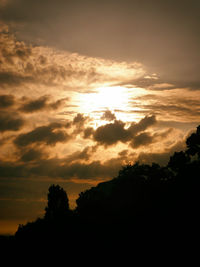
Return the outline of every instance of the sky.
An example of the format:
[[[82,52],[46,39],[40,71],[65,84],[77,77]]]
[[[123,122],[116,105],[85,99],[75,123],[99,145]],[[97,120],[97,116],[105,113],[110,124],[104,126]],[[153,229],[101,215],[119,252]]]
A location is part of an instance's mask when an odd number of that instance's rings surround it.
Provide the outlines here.
[[[75,202],[79,193],[99,183],[116,177],[122,166],[137,161],[150,164],[156,162],[165,166],[173,152],[185,150],[185,140],[196,128],[200,123],[200,52],[200,21],[199,16],[200,2],[196,0],[116,0],[56,0],[0,0],[0,234],[13,234],[19,225],[43,216],[47,198],[48,187],[52,184],[59,184],[67,191],[71,208],[75,207]]]

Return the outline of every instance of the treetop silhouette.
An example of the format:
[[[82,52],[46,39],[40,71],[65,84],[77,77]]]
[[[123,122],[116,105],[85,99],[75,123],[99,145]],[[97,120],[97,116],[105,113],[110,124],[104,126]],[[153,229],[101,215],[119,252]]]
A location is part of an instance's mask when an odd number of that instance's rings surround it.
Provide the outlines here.
[[[69,210],[69,202],[67,194],[64,189],[59,186],[60,185],[54,185],[54,184],[49,187],[48,198],[48,203],[46,208],[45,209],[46,213],[45,214],[45,219],[52,220],[59,219],[66,216],[68,214]]]

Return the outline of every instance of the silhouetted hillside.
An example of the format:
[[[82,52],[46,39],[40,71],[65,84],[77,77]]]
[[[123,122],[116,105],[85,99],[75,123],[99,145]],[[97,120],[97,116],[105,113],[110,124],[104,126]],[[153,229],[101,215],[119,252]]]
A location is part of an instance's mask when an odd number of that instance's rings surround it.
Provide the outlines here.
[[[162,167],[155,163],[151,165],[137,163],[123,167],[119,172],[118,176],[107,182],[103,182],[80,194],[77,200],[77,206],[75,210],[69,210],[68,199],[66,192],[58,186],[53,185],[49,188],[48,201],[44,217],[26,225],[20,225],[15,235],[16,242],[24,240],[28,241],[33,240],[41,242],[54,242],[67,241],[68,247],[86,240],[92,245],[99,244],[109,245],[120,241],[140,240],[145,237],[154,238],[185,238],[198,236],[199,228],[199,212],[200,196],[199,192],[200,186],[200,125],[195,132],[186,141],[187,147],[186,151],[177,152],[171,157],[167,166]]]

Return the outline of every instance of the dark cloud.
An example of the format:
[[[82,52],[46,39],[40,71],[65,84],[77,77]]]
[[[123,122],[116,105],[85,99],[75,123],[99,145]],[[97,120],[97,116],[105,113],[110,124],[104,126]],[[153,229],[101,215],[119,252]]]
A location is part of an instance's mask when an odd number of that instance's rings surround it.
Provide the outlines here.
[[[86,139],[90,137],[91,137],[94,132],[94,129],[92,127],[88,127],[84,130],[83,134],[84,132],[83,137],[85,139]]]
[[[56,178],[59,177],[65,179],[73,179],[71,178],[78,179],[103,179],[112,177],[117,174],[118,170],[118,166],[120,168],[120,164],[118,159],[116,160],[112,160],[112,165],[110,160],[103,163],[99,161],[93,161],[90,163],[86,163],[74,162],[69,164],[65,163],[65,164],[62,163],[56,159],[52,159],[52,160],[41,161],[38,165],[33,167],[30,169],[31,175],[36,175],[52,177]]]
[[[120,164],[118,159],[113,160],[112,159],[112,163],[118,163],[118,165],[115,164],[110,164],[111,160],[104,163],[102,163],[99,161],[94,161],[90,163],[84,163],[76,162],[68,163],[61,159],[54,158],[52,159],[42,159],[37,162],[34,162],[34,165],[27,161],[23,164],[19,164],[11,162],[0,162],[0,177],[7,178],[20,178],[41,177],[58,178],[62,178],[68,180],[73,179],[71,178],[78,179],[99,179],[108,178],[112,177],[117,174],[119,164]]]
[[[23,118],[21,118],[18,114],[14,113],[10,113],[6,112],[6,113],[1,111],[0,116],[0,132],[11,131],[17,131],[22,128],[25,122]]]
[[[150,134],[146,132],[142,133],[134,137],[131,143],[131,145],[133,148],[137,148],[141,146],[149,145],[150,144],[154,141],[154,137]]]
[[[5,86],[15,86],[20,85],[26,82],[32,82],[34,81],[33,77],[28,75],[24,75],[11,71],[0,71],[0,85],[4,87]]]
[[[121,157],[126,157],[128,154],[128,150],[126,149],[121,151],[117,154]]]
[[[103,120],[111,121],[116,119],[115,113],[114,115],[110,110],[106,110],[103,114],[101,118]]]
[[[83,124],[84,122],[87,118],[83,116],[85,115],[79,113],[74,117],[73,122],[73,124]]]
[[[70,138],[70,137],[66,132],[66,131],[59,129],[63,127],[63,125],[59,123],[52,123],[46,126],[42,126],[38,127],[31,131],[27,133],[21,134],[15,139],[14,143],[18,146],[27,146],[31,144],[38,143],[43,143],[47,145],[54,145],[58,142],[67,142]]]
[[[130,127],[129,126],[129,131],[134,135],[135,135],[140,132],[145,130],[149,127],[154,125],[157,122],[156,119],[155,115],[151,115],[153,116],[146,116],[137,123],[132,123]]]
[[[68,157],[64,160],[69,163],[79,160],[85,160],[85,161],[89,160],[92,154],[92,148],[90,147],[86,147],[81,151],[79,151],[75,152],[68,156],[66,156]]]
[[[119,141],[123,142],[127,142],[130,138],[130,133],[124,128],[126,124],[121,121],[119,121],[115,120],[115,122],[101,126],[98,128],[96,130],[93,135],[94,140],[98,142],[100,144],[106,145],[106,146],[115,144],[116,143]]]
[[[59,99],[54,102],[49,103],[49,107],[55,110],[56,109],[60,108],[66,101],[69,101],[69,98],[61,98],[63,99]]]
[[[44,97],[40,97],[40,98],[35,100],[31,100],[24,104],[20,107],[20,110],[24,112],[29,113],[40,110],[44,109],[46,107],[48,98],[47,96],[42,96]]]
[[[24,164],[20,164],[20,165],[16,163],[12,162],[6,162],[0,161],[0,177],[7,178],[21,178],[26,177],[27,172],[26,170],[26,166]]]
[[[75,129],[73,133],[74,135],[79,134],[83,131],[84,131],[85,125],[85,124],[89,119],[89,117],[87,117],[80,113],[78,113],[74,118],[72,122],[72,123],[75,127]]]
[[[43,152],[37,149],[31,148],[29,149],[24,153],[21,156],[20,160],[24,162],[28,162],[33,161],[40,160],[44,154]]]
[[[112,145],[120,141],[124,143],[125,143],[132,140],[134,136],[141,132],[145,131],[148,127],[152,126],[156,123],[156,119],[154,115],[150,116],[147,116],[139,121],[138,123],[133,123],[127,128],[125,128],[126,124],[121,121],[115,120],[114,123],[110,123],[99,127],[96,130],[93,134],[93,136],[94,140],[98,142],[100,144],[107,146]]]
[[[7,161],[7,162],[0,161],[0,177],[9,178],[15,178],[46,177],[50,178],[55,179],[59,178],[68,180],[75,179],[79,180],[84,179],[98,180],[99,179],[107,179],[113,177],[117,175],[118,171],[124,163],[124,160],[128,160],[132,159],[135,161],[139,161],[143,163],[148,163],[157,162],[161,164],[166,164],[172,154],[176,151],[185,150],[185,140],[178,142],[164,150],[162,153],[142,153],[138,156],[128,153],[128,150],[124,150],[119,153],[118,157],[110,159],[104,162],[97,161],[99,160],[85,163],[79,160],[88,161],[93,151],[92,147],[87,147],[81,151],[78,151],[64,158],[51,158],[47,159],[43,158],[42,151],[35,148],[29,150],[27,149],[25,153],[22,153],[21,160],[23,160],[23,163],[11,162]],[[163,136],[167,133],[167,130],[166,133],[163,132],[159,134]]]
[[[55,110],[62,106],[68,99],[69,98],[63,98],[53,102],[48,102],[49,98],[49,96],[42,96],[37,99],[33,100],[29,99],[24,102],[19,109],[21,111],[27,113],[31,113],[39,111],[52,109]]]
[[[13,106],[15,102],[15,97],[12,95],[0,95],[0,109],[3,108],[3,109],[6,108]]]
[[[166,130],[167,131],[152,133],[154,134],[147,132],[143,132],[133,137],[133,138],[130,144],[132,147],[133,148],[137,148],[141,146],[146,146],[152,144],[152,143],[160,141],[160,142],[170,134],[173,130],[174,129],[170,128]]]
[[[99,161],[93,161],[89,163],[82,163],[76,160],[80,159],[87,160],[91,151],[89,147],[83,150],[83,151],[74,153],[71,155],[63,159],[54,158],[46,159],[41,159],[40,154],[36,153],[34,159],[30,158],[26,156],[24,162],[20,164],[15,162],[6,162],[0,161],[0,177],[9,178],[16,178],[45,177],[57,179],[58,178],[67,179],[65,180],[76,179],[78,180],[83,179],[93,179],[97,181],[99,179],[106,179],[114,177],[116,175],[123,164],[123,159],[131,158],[127,150],[121,152],[118,158],[112,158],[108,160],[103,163]],[[162,164],[166,164],[172,154],[176,151],[180,151],[185,149],[185,141],[179,141],[174,145],[170,147],[161,153],[141,153],[138,157],[134,157],[134,161],[139,161],[142,163],[149,163],[156,162]],[[33,165],[31,160],[35,160]]]

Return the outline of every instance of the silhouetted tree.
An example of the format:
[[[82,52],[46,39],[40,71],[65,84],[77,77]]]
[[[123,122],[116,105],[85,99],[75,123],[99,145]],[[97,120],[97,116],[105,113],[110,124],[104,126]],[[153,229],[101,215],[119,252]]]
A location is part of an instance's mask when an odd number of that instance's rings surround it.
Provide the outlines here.
[[[187,138],[186,143],[188,148],[187,153],[192,156],[196,155],[197,153],[199,159],[200,157],[200,124],[197,128],[196,133],[194,133],[190,136]]]
[[[170,168],[174,171],[177,171],[185,167],[188,162],[189,164],[190,159],[188,155],[185,152],[181,151],[179,152],[175,152],[173,156],[171,156],[169,161],[168,166]]]
[[[45,214],[45,219],[53,220],[58,219],[60,219],[68,214],[69,210],[69,203],[67,193],[64,191],[65,190],[58,185],[51,185],[49,188],[48,199],[48,203],[46,208],[45,209],[46,213]]]

